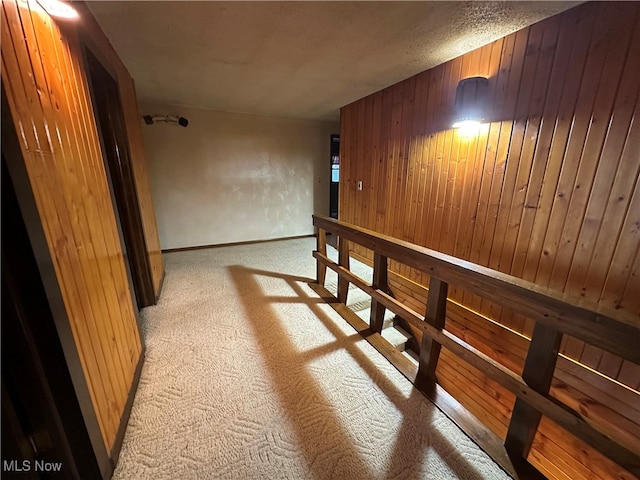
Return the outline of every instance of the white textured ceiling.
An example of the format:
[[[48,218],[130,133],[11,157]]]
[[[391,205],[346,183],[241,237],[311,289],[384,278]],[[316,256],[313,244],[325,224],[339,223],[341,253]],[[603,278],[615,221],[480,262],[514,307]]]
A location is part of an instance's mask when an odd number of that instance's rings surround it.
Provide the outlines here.
[[[572,6],[580,2],[400,2],[332,2],[88,1],[88,5],[135,80],[140,100],[156,103],[319,120],[338,120],[340,107]]]

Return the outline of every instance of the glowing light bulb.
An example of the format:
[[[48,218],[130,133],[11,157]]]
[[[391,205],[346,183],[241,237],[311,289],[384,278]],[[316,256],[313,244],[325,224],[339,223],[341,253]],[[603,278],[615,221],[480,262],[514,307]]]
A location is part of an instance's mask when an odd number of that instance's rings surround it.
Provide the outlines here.
[[[453,128],[458,129],[458,132],[461,137],[472,137],[478,135],[480,130],[481,122],[474,120],[466,120],[458,122],[453,124]]]

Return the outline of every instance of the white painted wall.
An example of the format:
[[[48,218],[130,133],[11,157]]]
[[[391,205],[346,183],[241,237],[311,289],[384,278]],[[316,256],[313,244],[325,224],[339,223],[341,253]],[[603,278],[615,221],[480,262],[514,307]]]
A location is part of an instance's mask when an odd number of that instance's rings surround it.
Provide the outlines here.
[[[189,126],[185,128],[170,124],[143,125],[143,134],[153,197],[162,249],[166,249],[278,238],[313,234],[311,213],[327,214],[329,206],[330,134],[339,132],[339,124],[222,112],[190,108],[141,104],[141,113],[179,115],[189,119]]]

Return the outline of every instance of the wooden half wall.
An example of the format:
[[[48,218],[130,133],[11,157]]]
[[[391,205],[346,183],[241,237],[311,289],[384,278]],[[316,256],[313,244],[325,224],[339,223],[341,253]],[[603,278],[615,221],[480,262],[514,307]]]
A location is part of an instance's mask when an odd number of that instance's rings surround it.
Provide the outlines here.
[[[46,245],[66,314],[106,456],[116,457],[135,385],[136,369],[141,366],[143,349],[124,258],[93,110],[83,50],[85,46],[92,50],[118,82],[144,223],[147,246],[152,263],[155,294],[158,295],[163,272],[162,259],[149,190],[133,81],[86,8],[76,3],[81,15],[77,21],[57,22],[47,15],[36,2],[3,0],[1,21],[2,83],[17,136],[24,169]]]
[[[640,4],[632,2],[597,2],[580,5],[346,106],[341,109],[341,145],[340,220],[427,247],[582,298],[640,315],[640,54]],[[565,335],[552,391],[588,417],[603,420],[640,448],[640,366]],[[521,373],[534,322],[457,288],[449,291],[448,328],[480,350]],[[551,479],[632,478],[629,474],[544,418],[529,460]],[[444,350],[438,369],[438,381],[497,434],[504,438],[514,400],[513,396]],[[465,137],[451,127],[456,87],[461,78],[487,76],[490,85],[488,119],[476,136]],[[390,280],[394,295],[418,311],[424,311],[429,276],[394,263]],[[372,253],[357,247],[351,254],[371,262]]]

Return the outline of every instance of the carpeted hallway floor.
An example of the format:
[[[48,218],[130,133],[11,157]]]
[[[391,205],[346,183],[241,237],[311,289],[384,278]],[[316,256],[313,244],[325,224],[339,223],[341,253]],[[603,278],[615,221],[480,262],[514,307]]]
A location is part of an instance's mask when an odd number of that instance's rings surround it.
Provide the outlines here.
[[[142,311],[143,331],[147,347],[146,359],[114,479],[345,479],[503,479],[510,478],[470,440],[306,285],[315,276],[314,238],[165,254],[166,276],[160,304]]]

